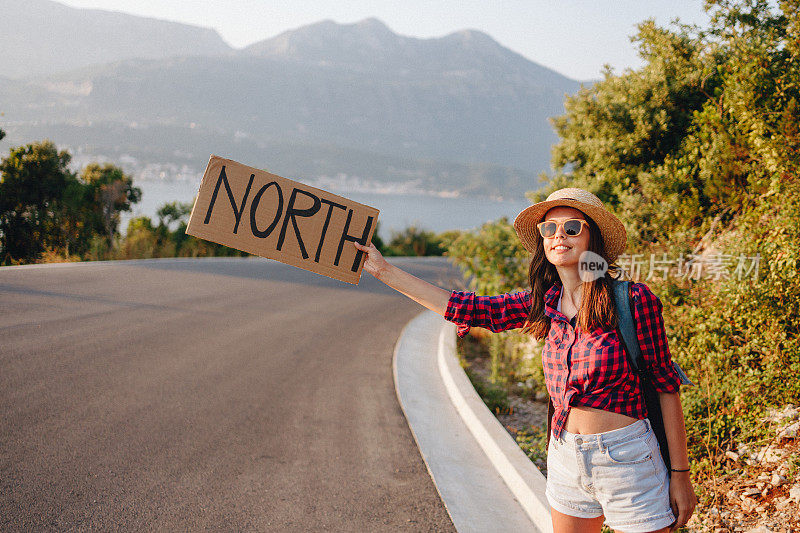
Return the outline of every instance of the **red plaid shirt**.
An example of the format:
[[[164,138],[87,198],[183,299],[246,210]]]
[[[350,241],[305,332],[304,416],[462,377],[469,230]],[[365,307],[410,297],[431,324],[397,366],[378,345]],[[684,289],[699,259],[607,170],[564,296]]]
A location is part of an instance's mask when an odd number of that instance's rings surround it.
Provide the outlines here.
[[[616,331],[599,328],[587,332],[575,326],[575,316],[571,322],[556,308],[561,292],[561,283],[557,282],[544,294],[545,314],[551,318],[551,326],[542,351],[542,359],[547,388],[555,408],[552,424],[553,437],[558,438],[563,430],[571,407],[575,405],[607,410],[640,419],[647,418],[647,411],[640,392],[639,378],[632,370]],[[474,292],[452,291],[444,318],[458,325],[457,334],[462,338],[472,326],[480,326],[495,332],[523,327],[530,310],[530,290],[494,296],[476,296]],[[680,380],[672,364],[664,327],[661,300],[643,283],[632,283],[631,292],[634,304],[634,316],[639,344],[645,361],[651,364],[655,388],[660,392],[673,393],[679,390]]]

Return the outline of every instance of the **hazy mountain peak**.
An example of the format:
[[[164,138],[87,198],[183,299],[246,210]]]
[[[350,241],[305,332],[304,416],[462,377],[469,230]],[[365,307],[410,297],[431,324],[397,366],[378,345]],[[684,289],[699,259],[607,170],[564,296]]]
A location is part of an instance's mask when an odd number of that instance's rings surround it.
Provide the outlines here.
[[[518,55],[504,47],[487,34],[475,29],[464,29],[449,34],[437,40],[444,45],[451,49],[455,48],[479,56],[487,54],[493,56]]]
[[[497,44],[495,40],[492,37],[485,33],[475,29],[464,29],[451,33],[448,37],[460,39],[466,42],[488,43]]]
[[[284,32],[275,37],[252,44],[242,51],[247,54],[268,57],[277,57],[316,61],[344,60],[346,57],[364,60],[369,53],[386,52],[395,47],[403,38],[396,35],[381,21],[372,17],[354,23],[339,24],[329,19]]]
[[[57,72],[90,65],[131,58],[144,58],[157,59],[181,55],[188,56],[225,54],[233,51],[213,29],[96,9],[78,9],[48,0],[0,0],[0,59],[0,71],[11,77]]]
[[[354,22],[354,26],[361,28],[369,29],[373,31],[380,31],[384,32],[393,33],[382,21],[375,17],[369,17],[355,23]]]

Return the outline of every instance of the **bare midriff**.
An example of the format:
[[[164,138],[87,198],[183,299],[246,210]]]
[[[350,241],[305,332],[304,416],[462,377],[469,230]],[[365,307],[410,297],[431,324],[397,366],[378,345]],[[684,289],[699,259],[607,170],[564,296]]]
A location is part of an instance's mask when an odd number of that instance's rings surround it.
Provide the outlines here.
[[[567,421],[564,429],[570,433],[579,434],[592,434],[606,432],[625,427],[637,421],[637,419],[629,416],[613,412],[580,406],[572,406],[569,411]]]

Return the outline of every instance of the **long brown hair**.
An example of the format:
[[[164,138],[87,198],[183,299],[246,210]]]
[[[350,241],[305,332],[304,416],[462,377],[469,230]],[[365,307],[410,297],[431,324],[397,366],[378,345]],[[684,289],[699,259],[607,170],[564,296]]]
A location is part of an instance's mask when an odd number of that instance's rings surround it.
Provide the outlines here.
[[[543,237],[536,231],[535,249],[532,254],[529,270],[529,279],[531,287],[531,309],[526,324],[521,331],[530,334],[537,340],[546,337],[549,332],[551,320],[544,312],[544,295],[555,283],[562,284],[556,268],[546,257]],[[577,325],[585,331],[601,328],[607,330],[618,327],[618,319],[613,301],[609,277],[620,278],[620,269],[616,263],[609,262],[608,269],[604,276],[590,282],[584,282],[580,308],[578,312]],[[608,255],[598,226],[589,216],[583,213],[589,225],[590,236],[588,250],[601,256],[608,261]]]

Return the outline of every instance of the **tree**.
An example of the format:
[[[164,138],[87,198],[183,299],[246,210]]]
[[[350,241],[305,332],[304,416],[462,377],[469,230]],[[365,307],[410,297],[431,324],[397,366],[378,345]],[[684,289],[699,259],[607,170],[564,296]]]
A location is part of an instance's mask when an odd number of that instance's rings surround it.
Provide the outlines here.
[[[130,211],[132,204],[137,203],[141,198],[141,189],[133,186],[131,177],[125,174],[121,168],[109,163],[102,165],[94,163],[87,165],[81,174],[82,181],[92,189],[96,212],[110,246],[114,237],[118,232],[120,213],[124,211]]]
[[[632,248],[655,252],[670,248],[687,250],[712,228],[728,226],[746,205],[765,192],[776,175],[784,174],[798,157],[798,40],[800,1],[781,1],[776,9],[768,0],[707,0],[706,6],[712,18],[708,30],[676,23],[673,30],[659,27],[651,19],[640,24],[634,40],[645,66],[616,75],[607,67],[603,80],[565,99],[566,114],[552,120],[560,139],[553,150],[553,166],[558,170],[549,186],[530,197],[535,201],[543,200],[553,190],[568,186],[585,187],[607,202],[625,222]]]
[[[555,189],[571,186],[583,187],[595,193],[625,221],[632,246],[640,247],[655,243],[663,245],[684,228],[693,228],[697,232],[706,215],[719,208],[693,166],[685,161],[675,164],[675,159],[697,147],[686,145],[687,135],[694,131],[696,114],[702,110],[722,82],[718,67],[724,60],[725,54],[710,45],[696,27],[680,25],[673,31],[658,27],[652,19],[639,24],[639,33],[633,38],[646,65],[638,70],[628,70],[616,76],[609,66],[604,71],[604,79],[565,99],[566,114],[551,120],[561,140],[553,148],[553,165],[557,172],[549,187],[530,197],[535,201],[542,200]]]
[[[153,225],[149,217],[144,216],[135,218],[129,221],[125,239],[122,242],[118,251],[118,258],[123,259],[138,259],[158,257],[161,246],[161,240],[157,230]]]
[[[172,250],[172,255],[176,255],[190,236],[186,234],[186,229],[188,225],[188,219],[192,210],[193,202],[183,202],[173,201],[162,205],[157,212],[159,222],[156,231],[159,236],[159,244],[167,251]],[[175,230],[171,230],[172,224],[178,223]]]
[[[0,255],[0,262],[4,264],[21,261],[28,262],[35,261],[40,253],[46,248],[60,249],[66,247],[66,236],[61,224],[65,205],[63,199],[66,191],[73,195],[81,188],[75,176],[68,168],[71,157],[67,151],[58,151],[55,145],[48,140],[10,149],[9,155],[0,162]]]
[[[159,225],[162,225],[168,228],[175,222],[186,222],[191,212],[194,203],[173,201],[162,205],[156,213],[159,220]]]

